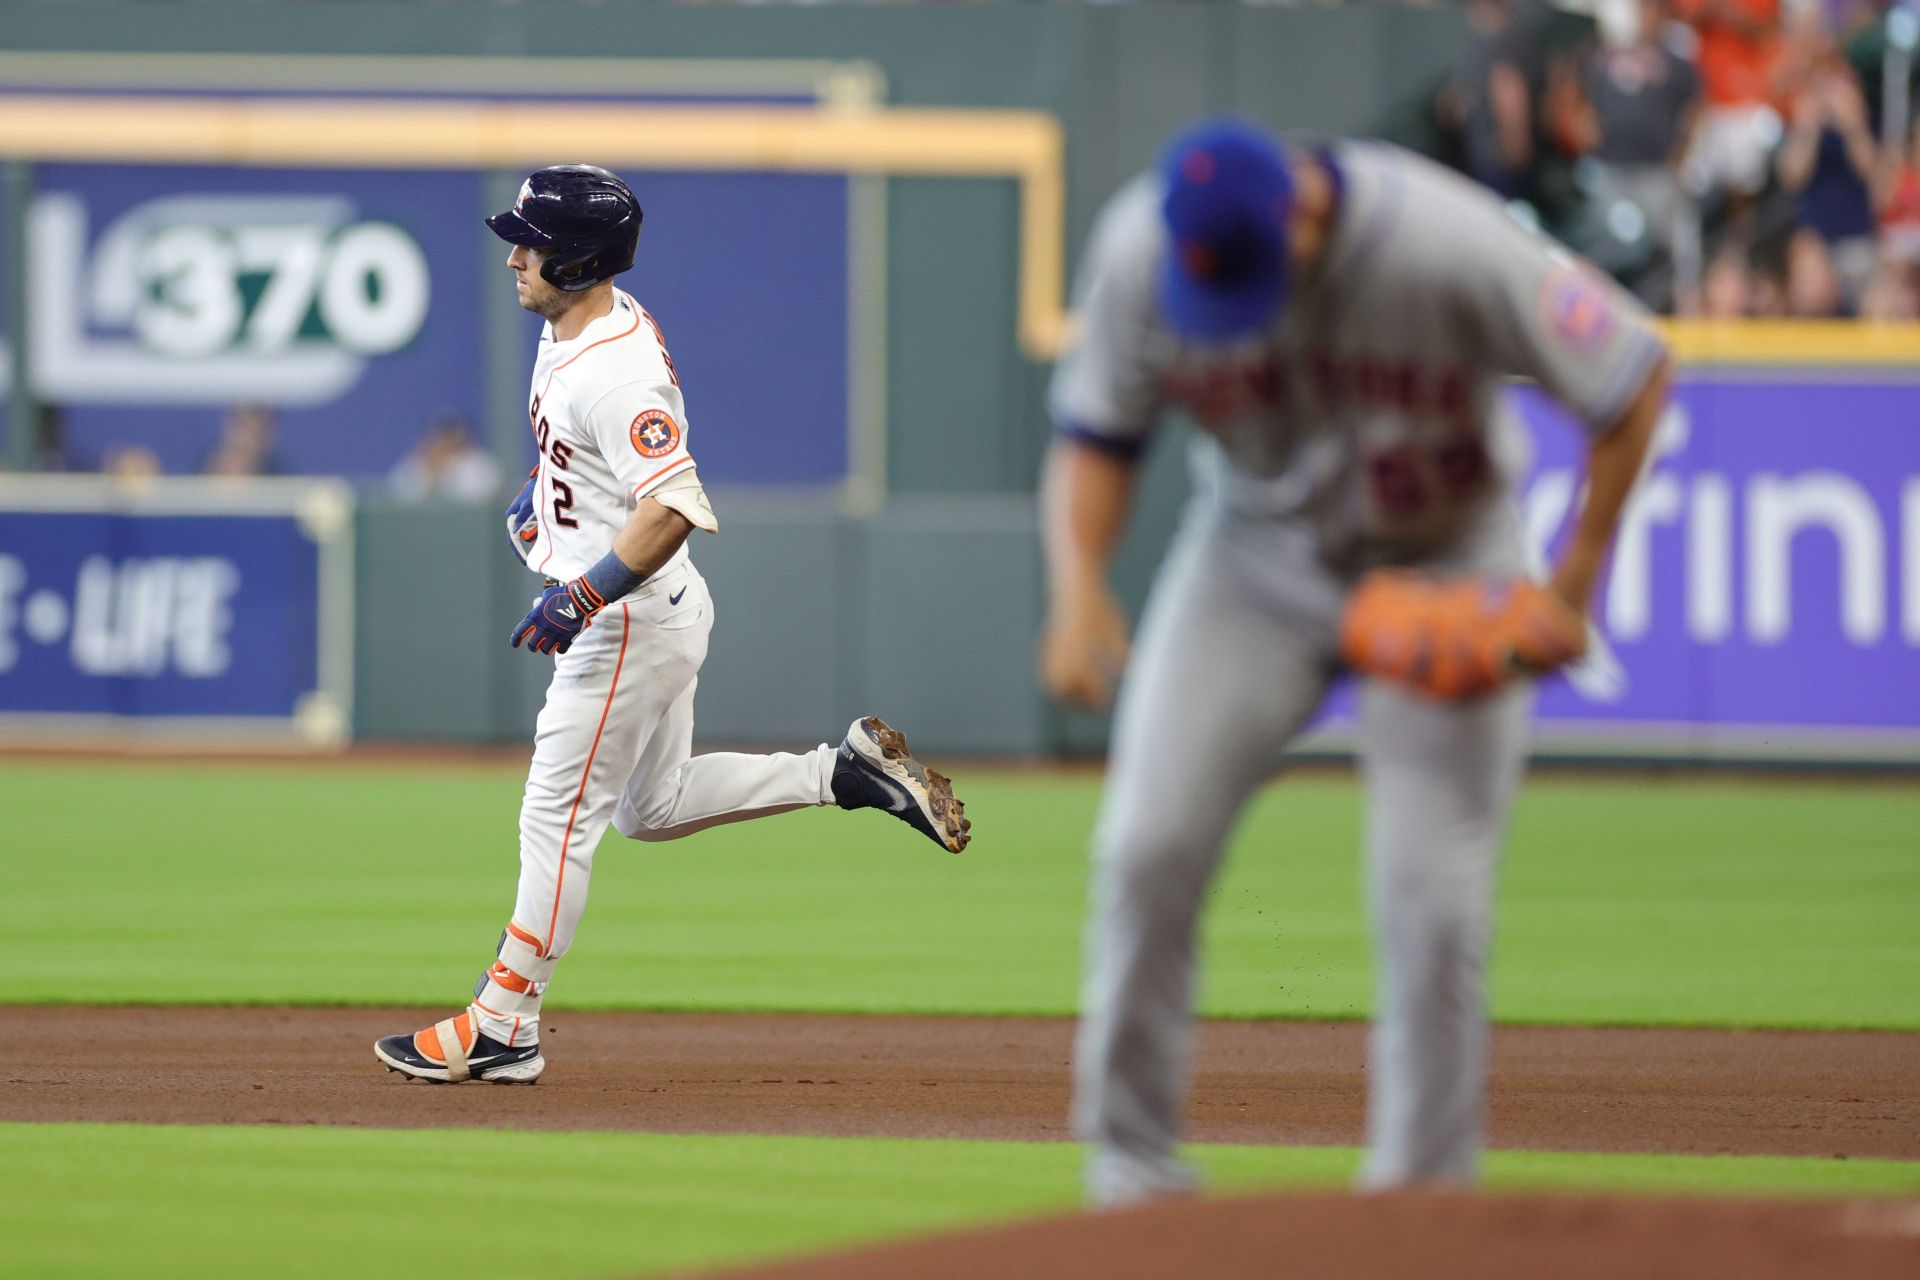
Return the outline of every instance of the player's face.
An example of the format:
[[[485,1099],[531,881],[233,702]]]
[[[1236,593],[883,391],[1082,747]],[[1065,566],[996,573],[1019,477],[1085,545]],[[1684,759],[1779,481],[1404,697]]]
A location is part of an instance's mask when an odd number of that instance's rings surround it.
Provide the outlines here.
[[[563,292],[546,281],[540,274],[540,268],[546,257],[546,251],[515,245],[510,253],[507,262],[516,275],[516,292],[519,303],[523,308],[551,321],[566,310],[567,298]]]

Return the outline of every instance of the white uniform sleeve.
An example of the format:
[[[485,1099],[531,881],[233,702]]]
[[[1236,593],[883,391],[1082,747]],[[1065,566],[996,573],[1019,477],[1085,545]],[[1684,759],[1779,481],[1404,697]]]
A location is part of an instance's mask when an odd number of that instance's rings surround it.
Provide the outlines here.
[[[1112,197],[1094,228],[1074,286],[1077,333],[1055,367],[1049,390],[1049,407],[1056,432],[1125,458],[1139,455],[1160,415],[1160,381],[1164,356],[1156,351],[1153,335],[1155,270],[1162,250],[1157,185],[1140,178]]]
[[[1665,352],[1646,309],[1618,285],[1585,262],[1521,226],[1488,201],[1481,226],[1468,228],[1464,243],[1453,242],[1473,267],[1467,277],[1473,304],[1471,319],[1494,366],[1504,373],[1532,378],[1596,434],[1611,429]]]
[[[678,388],[640,379],[614,387],[600,397],[589,409],[585,422],[605,460],[632,503],[648,495],[665,482],[693,468],[694,460],[689,452],[682,396]]]

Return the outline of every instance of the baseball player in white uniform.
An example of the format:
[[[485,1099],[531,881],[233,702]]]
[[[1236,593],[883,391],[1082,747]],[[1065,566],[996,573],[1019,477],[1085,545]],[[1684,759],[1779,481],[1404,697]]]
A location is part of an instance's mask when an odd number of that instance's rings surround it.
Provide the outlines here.
[[[643,214],[628,185],[603,168],[565,164],[536,171],[523,186],[513,208],[486,221],[513,249],[508,259],[522,306],[547,318],[531,385],[529,420],[541,458],[507,518],[510,542],[547,585],[511,634],[512,645],[554,658],[554,673],[540,717],[520,817],[521,871],[517,898],[495,958],[463,1012],[418,1032],[379,1039],[374,1052],[393,1071],[435,1081],[534,1082],[545,1068],[538,1040],[542,998],[584,912],[594,852],[609,824],[631,839],[664,842],[718,825],[819,805],[885,809],[956,854],[968,844],[970,825],[947,779],[911,758],[903,736],[873,716],[856,720],[842,743],[796,755],[690,754],[695,690],[713,621],[713,601],[684,544],[693,530],[718,531],[689,446],[687,416],[677,373],[654,319],[612,279],[631,266]]]
[[[1194,1177],[1175,1153],[1188,1068],[1198,914],[1233,822],[1344,670],[1358,675],[1367,810],[1367,877],[1378,969],[1364,1186],[1471,1182],[1482,1146],[1486,1029],[1484,974],[1502,829],[1523,768],[1532,675],[1577,656],[1594,583],[1667,394],[1668,357],[1639,307],[1609,282],[1511,219],[1490,195],[1423,159],[1381,144],[1295,147],[1243,121],[1211,120],[1176,137],[1158,166],[1115,195],[1096,224],[1078,285],[1079,335],[1057,366],[1049,397],[1056,430],[1042,489],[1051,604],[1041,651],[1042,681],[1063,700],[1099,704],[1126,661],[1098,830],[1076,1069],[1075,1128],[1090,1145],[1086,1192],[1102,1206],[1189,1189]],[[1587,493],[1549,584],[1529,583],[1510,483],[1524,463],[1525,437],[1500,391],[1506,376],[1532,377],[1587,428]],[[1157,419],[1177,405],[1193,418],[1196,494],[1152,592],[1133,657],[1107,568],[1130,511],[1135,461]]]

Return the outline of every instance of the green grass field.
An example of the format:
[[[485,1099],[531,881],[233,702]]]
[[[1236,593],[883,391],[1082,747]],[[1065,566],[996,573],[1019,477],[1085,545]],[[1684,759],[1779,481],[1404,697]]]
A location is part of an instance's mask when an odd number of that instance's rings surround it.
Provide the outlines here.
[[[1074,1202],[1078,1153],[1066,1145],[580,1133],[0,1125],[0,1274],[337,1275],[342,1262],[419,1268],[484,1239],[495,1265],[514,1273],[584,1276],[669,1270],[1065,1208]],[[0,765],[10,908],[4,956],[11,1002],[449,1003],[487,958],[513,895],[518,768]],[[1920,1028],[1920,793],[1848,784],[1546,779],[1530,784],[1517,814],[1503,886],[1494,978],[1496,1015],[1510,1022]],[[977,840],[965,857],[944,856],[878,814],[802,813],[651,847],[608,840],[579,944],[554,989],[557,1007],[1071,1013],[1074,1001],[1093,778],[962,775]],[[1243,823],[1209,918],[1206,1009],[1231,1016],[1363,1017],[1370,990],[1357,849],[1360,801],[1352,782],[1318,774],[1289,780],[1263,796]],[[1498,1152],[1489,1157],[1490,1185],[1757,1194],[1920,1194],[1920,1163]],[[1341,1185],[1355,1166],[1350,1149],[1202,1148],[1217,1185]],[[494,1228],[506,1168],[520,1229]]]
[[[443,1003],[462,994],[488,958],[513,900],[517,769],[228,767],[32,768],[0,767],[0,811],[8,815],[10,929],[4,944],[13,1002]],[[1495,1016],[1516,1022],[1916,1028],[1920,1019],[1920,792],[1888,787],[1553,779],[1531,783],[1518,809],[1504,876],[1494,974]],[[879,814],[803,813],[711,831],[669,846],[606,841],[581,936],[554,989],[555,1007],[1069,1014],[1073,1011],[1093,778],[962,778],[977,837],[966,856],[947,857]],[[1288,780],[1263,795],[1242,825],[1210,915],[1205,1008],[1228,1016],[1363,1017],[1370,995],[1358,856],[1359,797],[1351,782],[1319,775]]]
[[[499,1273],[559,1278],[656,1272],[808,1250],[1066,1209],[1074,1205],[1078,1152],[1063,1144],[568,1133],[59,1125],[0,1126],[0,1273],[11,1276],[215,1276],[269,1273],[279,1280],[333,1280],[349,1256],[395,1274],[429,1272],[482,1246]],[[1873,1195],[1920,1193],[1920,1166],[1892,1162],[1494,1152],[1488,1163],[1489,1186],[1659,1192]],[[1359,1154],[1348,1148],[1199,1147],[1194,1151],[1217,1187],[1338,1187],[1350,1178]]]

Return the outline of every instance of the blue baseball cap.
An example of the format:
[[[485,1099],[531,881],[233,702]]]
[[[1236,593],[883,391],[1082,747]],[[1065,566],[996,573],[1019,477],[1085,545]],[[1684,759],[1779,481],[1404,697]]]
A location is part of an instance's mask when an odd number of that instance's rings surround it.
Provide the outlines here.
[[[1200,121],[1172,139],[1159,161],[1164,190],[1163,214],[1170,241],[1161,279],[1161,299],[1166,316],[1177,331],[1192,339],[1221,341],[1265,330],[1271,323],[1288,295],[1287,226],[1295,187],[1281,144],[1257,124],[1224,116]]]

